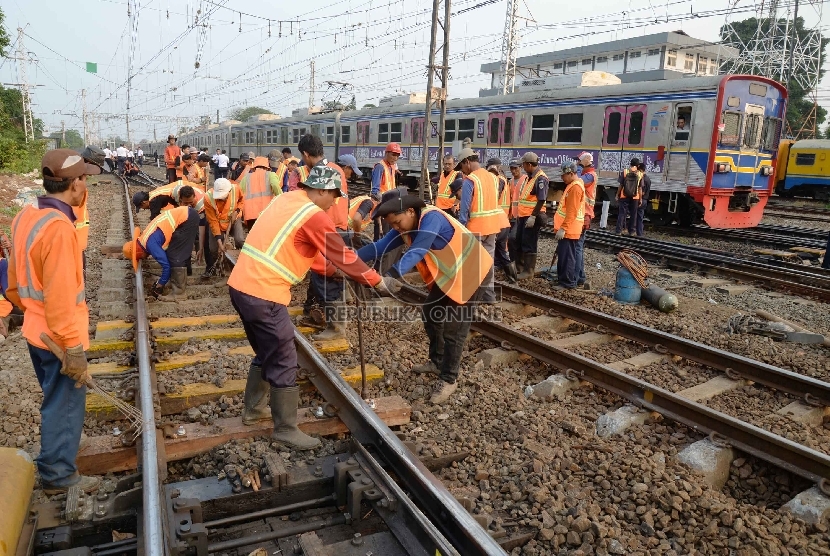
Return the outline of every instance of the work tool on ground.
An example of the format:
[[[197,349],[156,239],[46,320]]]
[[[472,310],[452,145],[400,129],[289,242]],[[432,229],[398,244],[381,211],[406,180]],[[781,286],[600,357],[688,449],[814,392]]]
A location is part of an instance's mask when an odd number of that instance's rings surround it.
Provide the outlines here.
[[[776,341],[786,341],[803,344],[822,344],[825,336],[807,331],[798,331],[784,323],[765,321],[752,316],[739,314],[734,316],[729,319],[728,326],[730,333],[747,333],[769,337]]]
[[[549,267],[541,272],[540,277],[551,282],[557,279],[557,274],[554,268],[557,258],[557,252],[558,240],[555,240],[554,247],[554,253]]]
[[[372,400],[367,400],[368,394],[366,379],[366,368],[364,346],[363,340],[362,297],[363,291],[361,287],[350,279],[345,279],[352,296],[355,300],[358,335],[359,353],[361,373],[361,398],[372,403]],[[370,403],[370,407],[374,404]]]

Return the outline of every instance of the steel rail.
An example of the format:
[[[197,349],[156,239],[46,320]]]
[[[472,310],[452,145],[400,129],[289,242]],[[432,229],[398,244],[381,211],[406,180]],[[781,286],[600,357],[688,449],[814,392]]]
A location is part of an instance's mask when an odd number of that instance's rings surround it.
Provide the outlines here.
[[[135,277],[135,319],[136,331],[135,336],[136,356],[139,382],[140,408],[142,415],[141,461],[143,510],[142,518],[143,544],[143,554],[150,556],[164,556],[166,552],[163,532],[161,495],[154,401],[151,373],[152,373],[149,325],[144,297],[142,263],[139,262]],[[127,180],[123,180],[126,202],[130,237],[135,226]]]
[[[767,386],[803,399],[806,403],[830,406],[830,383],[819,380],[668,333],[644,326],[638,323],[591,310],[560,300],[502,282],[497,282],[504,299],[513,302],[520,302],[553,312],[570,319],[657,349],[659,353],[664,351],[721,371],[731,378],[737,377]]]
[[[721,435],[735,448],[817,483],[830,479],[830,456],[811,449],[782,437],[646,382],[579,355],[555,347],[543,341],[509,327],[488,321],[473,321],[472,329],[500,343],[506,341],[513,345],[519,352],[527,354],[560,370],[566,371],[603,389],[627,399],[637,406],[655,412],[705,434]],[[404,286],[399,295],[404,299],[414,302],[421,302],[427,297],[424,293],[410,286]]]
[[[419,541],[427,544],[428,554],[434,554],[438,551],[445,556],[459,554],[464,556],[487,555],[503,556],[507,554],[501,547],[471,516],[417,457],[413,456],[400,440],[341,376],[330,368],[327,362],[304,336],[295,330],[295,341],[301,368],[309,369],[308,378],[326,400],[337,408],[337,414],[357,441],[364,445],[372,446],[408,491],[411,499],[417,501],[424,513],[413,507],[411,515],[416,522],[410,525],[428,533],[428,537],[420,536]],[[407,496],[398,501],[403,506],[411,502]]]

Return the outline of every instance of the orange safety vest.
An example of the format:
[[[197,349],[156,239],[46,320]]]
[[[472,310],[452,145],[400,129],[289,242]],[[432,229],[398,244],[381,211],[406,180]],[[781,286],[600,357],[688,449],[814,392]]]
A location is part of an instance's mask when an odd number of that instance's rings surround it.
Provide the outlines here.
[[[243,217],[245,221],[250,220],[257,219],[267,206],[274,199],[275,194],[271,186],[269,174],[273,174],[268,170],[258,168],[256,171],[249,173],[241,180],[239,185],[245,200],[243,208]],[[281,186],[278,190],[277,196],[281,193]]]
[[[435,285],[456,303],[464,304],[472,297],[483,282],[488,272],[493,267],[493,259],[486,251],[473,233],[442,210],[435,207],[426,207],[421,210],[419,226],[425,215],[431,212],[437,212],[452,225],[454,232],[452,238],[444,248],[439,250],[430,249],[422,260],[415,265],[427,285]],[[402,238],[408,247],[412,242],[412,234],[403,234]]]
[[[585,214],[589,223],[594,216],[594,209],[596,196],[597,178],[596,169],[592,166],[584,169],[581,175],[590,174],[594,177],[593,182],[586,184],[582,179],[585,192]]]
[[[334,223],[336,228],[343,230],[347,230],[349,221],[348,186],[345,174],[341,167],[335,163],[327,162],[326,166],[335,169],[340,173],[342,197],[337,199],[333,205],[325,212]],[[310,170],[306,165],[298,167],[300,183],[305,181],[309,174]],[[346,201],[341,202],[341,199],[346,199]]]
[[[562,226],[567,216],[568,203],[573,195],[577,197],[576,217],[565,229],[565,237],[568,239],[579,239],[583,231],[584,218],[585,212],[585,193],[584,184],[580,178],[576,178],[574,181],[568,184],[555,212],[554,217],[554,229],[557,230]]]
[[[537,179],[541,176],[547,178],[546,174],[540,170],[526,181],[520,192],[518,202],[518,213],[519,217],[527,217],[531,216],[538,201],[536,195],[532,194]],[[546,212],[546,207],[543,205],[540,210],[540,212]]]
[[[523,186],[527,180],[527,174],[523,174],[518,179],[510,177],[508,183],[511,193],[511,201],[510,218],[516,218],[519,213],[519,199]]]
[[[469,216],[466,227],[472,232],[484,236],[498,233],[504,228],[509,227],[509,221],[505,213],[499,205],[499,181],[497,177],[483,168],[479,169],[464,177],[473,183],[472,197]]]
[[[238,260],[228,280],[228,285],[241,292],[262,299],[288,306],[291,300],[291,287],[301,282],[311,267],[315,257],[305,257],[296,249],[295,238],[297,233],[307,221],[321,210],[308,197],[304,190],[296,190],[279,196],[265,209],[257,223],[251,230],[241,251]]]
[[[175,162],[175,158],[181,156],[181,148],[177,145],[168,145],[165,149],[165,164],[168,169],[172,168],[176,168]],[[177,170],[177,176],[178,174],[178,168]]]
[[[221,211],[218,207],[217,202],[214,198],[214,191],[212,188],[205,196],[205,200],[216,212],[221,232],[227,231],[230,224],[230,219],[235,210],[237,204],[242,197],[242,193],[237,184],[233,184],[227,198],[225,199]],[[243,210],[244,212],[244,203]]]
[[[274,173],[275,173],[278,184],[281,192],[285,179],[285,175],[288,170],[288,165],[282,162],[281,162]]]
[[[512,193],[507,181],[506,177],[498,176],[500,190],[499,199],[499,205],[509,220],[512,201]]]
[[[75,225],[76,237],[81,251],[85,251],[88,245],[89,223],[89,216],[87,204],[88,198],[88,190],[86,190],[81,205],[77,207],[72,207],[74,213],[76,218]]]
[[[454,170],[445,176],[442,171],[439,177],[438,188],[435,201],[435,206],[443,210],[449,209],[459,203],[458,198],[452,194],[450,186],[455,180],[459,172]]]
[[[638,177],[637,194],[630,198],[634,200],[638,200],[641,198],[642,186],[643,172],[637,171],[636,173]],[[619,197],[623,199],[629,198],[625,195],[624,188],[624,183],[619,186]],[[630,169],[625,169],[622,172],[623,181],[630,171]]]
[[[166,250],[172,238],[173,233],[180,225],[188,220],[190,207],[184,206],[180,206],[167,211],[163,212],[149,223],[146,229],[141,235],[139,240],[142,246],[146,247],[150,237],[158,228],[163,232],[165,239],[162,247]]]
[[[351,200],[349,204],[349,212],[348,225],[351,230],[353,219],[360,206],[363,202],[368,200],[372,201],[372,212],[377,205],[377,202],[367,195],[362,195]],[[364,219],[361,227],[361,231],[365,230],[371,222],[371,220],[368,216]]]
[[[376,164],[381,164],[383,168],[383,173],[379,189],[380,194],[396,189],[396,180],[395,171],[393,167],[387,164],[385,160],[381,160]]]
[[[204,210],[204,201],[205,193],[200,185],[184,180],[178,180],[177,182],[171,183],[157,188],[149,192],[149,200],[162,195],[171,197],[177,205],[180,203],[180,191],[183,186],[191,186],[194,190],[195,195],[197,200],[195,208],[201,214]]]
[[[186,179],[188,178],[195,179],[204,180],[205,174],[203,169],[195,162],[188,168],[186,168],[187,174],[184,178]],[[201,183],[199,183],[200,186],[205,186]]]
[[[31,256],[34,247],[41,239],[43,231],[50,226],[67,225],[74,230],[73,225],[65,215],[59,211],[51,208],[40,209],[29,204],[15,218],[12,224],[13,252],[18,294],[25,314],[22,334],[30,344],[43,349],[48,349],[39,336],[44,332],[61,345],[50,329],[46,320],[45,296],[42,272],[42,261],[34,261]],[[74,321],[84,349],[89,348],[89,315],[85,297],[82,254],[79,247],[74,254],[75,263],[74,276],[71,276],[73,269],[64,269],[63,280],[75,279],[74,295],[75,307]]]

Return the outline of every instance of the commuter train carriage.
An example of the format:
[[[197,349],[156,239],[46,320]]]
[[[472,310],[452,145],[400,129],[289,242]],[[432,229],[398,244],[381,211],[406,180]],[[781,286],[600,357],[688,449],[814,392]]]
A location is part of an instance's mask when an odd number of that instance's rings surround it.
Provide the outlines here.
[[[813,139],[794,142],[790,140],[785,140],[781,142],[779,157],[781,162],[776,169],[776,194],[783,196],[804,196],[824,200],[830,200],[830,140]]]
[[[652,183],[648,214],[652,222],[691,224],[702,220],[715,229],[757,226],[775,183],[774,168],[786,102],[786,88],[771,80],[754,76],[730,75],[514,93],[510,95],[448,101],[445,134],[445,154],[459,150],[461,141],[468,140],[483,160],[497,155],[505,164],[531,150],[539,155],[543,169],[553,180],[559,180],[559,164],[585,151],[592,152],[599,176],[598,201],[609,200],[614,204],[618,175],[634,156],[644,161]],[[242,124],[227,124],[223,133],[213,129],[198,129],[179,140],[197,146],[227,148],[232,159],[249,150],[261,155],[288,146],[295,154],[299,137],[308,132],[322,137],[330,161],[338,154],[353,153],[362,168],[369,170],[383,155],[384,147],[389,140],[401,143],[403,153],[397,166],[408,184],[415,185],[420,174],[424,121],[424,97],[414,94],[382,100],[379,107],[338,113],[312,114],[286,118],[259,115]],[[432,172],[438,169],[437,124],[430,128],[430,155]]]

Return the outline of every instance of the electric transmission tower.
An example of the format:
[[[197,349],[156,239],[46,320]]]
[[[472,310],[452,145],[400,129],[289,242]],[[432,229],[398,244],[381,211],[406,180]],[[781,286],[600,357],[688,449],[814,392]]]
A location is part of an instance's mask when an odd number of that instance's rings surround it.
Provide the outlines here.
[[[502,46],[500,76],[501,81],[499,87],[502,95],[513,92],[515,88],[516,65],[519,42],[520,37],[517,29],[519,0],[507,0],[507,8]]]
[[[30,87],[28,81],[27,74],[28,54],[24,46],[24,30],[18,27],[17,56],[20,86],[23,108],[23,118],[25,138],[26,142],[35,139],[31,104]]]
[[[797,139],[817,137],[817,120],[819,73],[821,65],[821,36],[820,27],[822,20],[823,0],[795,0],[791,2],[786,0],[762,0],[756,11],[757,26],[755,32],[747,41],[730,22],[725,25],[724,43],[740,50],[742,55],[727,62],[729,72],[751,74],[772,78],[793,89],[798,88],[807,92],[807,99],[812,106],[801,120],[797,128],[787,128],[787,135]],[[732,5],[733,9],[741,0],[736,0]]]

